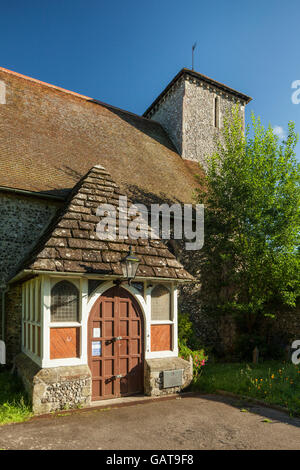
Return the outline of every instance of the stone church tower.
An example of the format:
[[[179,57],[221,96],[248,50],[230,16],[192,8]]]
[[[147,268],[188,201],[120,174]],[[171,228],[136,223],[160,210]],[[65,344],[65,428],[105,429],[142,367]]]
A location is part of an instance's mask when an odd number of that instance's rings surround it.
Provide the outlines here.
[[[183,159],[200,162],[205,169],[206,165],[206,157],[214,151],[214,140],[220,130],[224,116],[234,105],[238,105],[243,119],[245,114],[245,105],[250,102],[251,98],[201,74],[188,69],[182,69],[146,111],[143,115],[160,123],[166,131]]]

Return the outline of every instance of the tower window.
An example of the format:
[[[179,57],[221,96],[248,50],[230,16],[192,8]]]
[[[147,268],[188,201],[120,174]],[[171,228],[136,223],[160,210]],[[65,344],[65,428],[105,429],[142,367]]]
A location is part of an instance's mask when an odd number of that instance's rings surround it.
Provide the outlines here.
[[[217,128],[219,128],[219,97],[216,96],[214,99],[214,126]]]

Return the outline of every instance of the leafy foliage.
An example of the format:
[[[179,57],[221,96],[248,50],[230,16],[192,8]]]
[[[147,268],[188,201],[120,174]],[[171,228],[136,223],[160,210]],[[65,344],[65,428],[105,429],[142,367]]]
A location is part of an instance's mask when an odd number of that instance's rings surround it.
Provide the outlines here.
[[[300,213],[300,166],[295,157],[295,148],[298,137],[295,132],[294,124],[289,122],[287,141],[280,142],[270,125],[266,130],[259,119],[252,115],[252,126],[247,128],[244,135],[243,124],[237,107],[224,120],[221,137],[216,143],[217,147],[216,153],[208,160],[207,176],[198,176],[203,189],[198,191],[197,202],[205,203],[205,242],[203,250],[202,268],[203,288],[215,302],[210,309],[217,314],[234,314],[245,332],[252,333],[260,317],[275,317],[278,305],[283,304],[294,307],[300,294],[299,261]]]
[[[206,362],[208,358],[205,354],[204,349],[200,345],[199,340],[196,335],[193,324],[190,319],[188,313],[178,313],[178,333],[179,355],[184,359],[188,361],[191,355],[193,362],[193,372],[194,378],[198,378],[201,375],[202,369]],[[191,348],[195,348],[194,350]]]
[[[190,319],[190,317],[188,313],[183,313],[179,312],[178,315],[178,336],[181,343],[188,345],[189,348],[194,349],[198,349],[202,346],[197,336],[195,331],[193,322]]]
[[[23,389],[22,383],[18,377],[12,375],[6,371],[0,372],[0,426],[7,423],[24,421],[32,416],[31,408]]]

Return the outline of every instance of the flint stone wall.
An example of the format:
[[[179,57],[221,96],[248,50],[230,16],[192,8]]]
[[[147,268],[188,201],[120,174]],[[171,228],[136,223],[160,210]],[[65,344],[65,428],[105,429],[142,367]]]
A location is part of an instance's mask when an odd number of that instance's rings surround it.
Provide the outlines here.
[[[183,148],[182,136],[183,124],[183,102],[185,91],[185,83],[183,79],[176,83],[172,89],[172,92],[160,103],[158,108],[150,118],[160,123],[167,133],[175,146],[179,154],[182,154]]]
[[[0,233],[0,278],[3,274],[5,280],[8,280],[15,272],[19,264],[39,239],[49,224],[61,203],[41,199],[1,192],[0,195],[0,212],[1,216]],[[16,306],[12,307],[12,299],[16,292],[13,288],[12,294],[7,293],[6,298],[9,305],[5,305],[6,314],[13,322],[5,321],[7,330],[5,334],[8,349],[9,361],[12,355],[18,353],[20,349],[17,339],[20,335],[21,327],[19,320],[19,291],[17,294],[17,298],[14,302]],[[0,339],[3,335],[2,328],[2,295],[0,295]]]
[[[226,114],[233,106],[238,105],[242,118],[244,121],[245,103],[234,96],[221,90],[198,79],[186,76],[174,85],[150,113],[148,117],[160,123],[166,131],[180,154],[185,159],[199,162],[205,170],[206,166],[207,156],[211,155],[215,150],[215,139],[219,134],[219,129]],[[219,128],[215,126],[214,117],[215,97],[218,97],[219,103]]]
[[[144,394],[150,396],[159,396],[177,393],[186,388],[191,383],[193,376],[193,364],[191,360],[190,362],[178,357],[173,357],[169,358],[145,359],[144,376]],[[163,372],[169,370],[183,370],[183,381],[182,386],[163,388]]]
[[[42,369],[27,356],[22,353],[16,357],[16,368],[24,384],[26,390],[32,402],[32,406],[34,414],[44,414],[59,410],[89,406],[91,402],[91,389],[92,385],[90,368],[86,365],[82,365],[48,368]]]

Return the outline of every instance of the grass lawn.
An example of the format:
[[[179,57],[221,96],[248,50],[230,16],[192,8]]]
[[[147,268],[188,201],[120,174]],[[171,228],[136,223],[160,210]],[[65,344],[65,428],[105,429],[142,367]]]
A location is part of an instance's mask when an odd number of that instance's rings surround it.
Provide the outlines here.
[[[291,414],[295,414],[300,415],[300,365],[296,366],[291,363],[273,361],[259,364],[234,363],[216,364],[208,364],[203,367],[202,374],[192,385],[192,390],[212,393],[217,390],[222,390],[263,400],[268,403],[282,406],[288,408]]]
[[[0,370],[0,426],[7,423],[24,421],[32,416],[31,407],[25,393],[21,382],[18,377],[10,375],[10,372]]]

